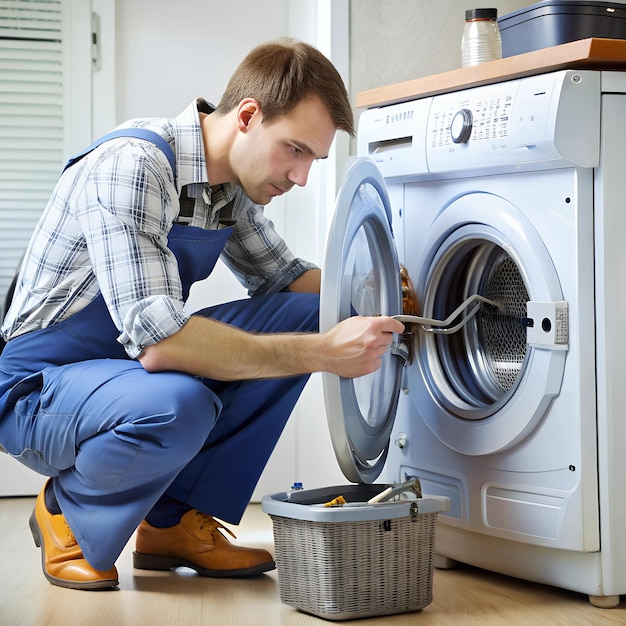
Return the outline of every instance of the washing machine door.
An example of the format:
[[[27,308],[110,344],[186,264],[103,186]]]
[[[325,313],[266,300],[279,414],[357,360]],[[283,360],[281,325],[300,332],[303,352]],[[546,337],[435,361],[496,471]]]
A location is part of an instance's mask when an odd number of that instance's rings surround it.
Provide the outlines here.
[[[320,311],[320,331],[324,332],[350,316],[393,315],[401,313],[402,303],[399,265],[391,228],[391,212],[385,183],[373,160],[355,157],[349,162],[337,200],[336,210],[327,241],[326,255],[322,276]],[[379,371],[352,380],[327,373],[323,374],[325,404],[332,442],[340,466],[345,476],[352,482],[371,483],[378,477],[385,462],[397,405],[403,364],[399,340],[386,354]]]

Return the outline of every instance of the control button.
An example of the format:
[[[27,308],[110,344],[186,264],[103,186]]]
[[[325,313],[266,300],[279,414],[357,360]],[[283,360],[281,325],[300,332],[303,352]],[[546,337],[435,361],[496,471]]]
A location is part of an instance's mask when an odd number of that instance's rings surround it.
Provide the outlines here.
[[[468,109],[460,109],[454,116],[451,123],[450,130],[451,137],[453,142],[458,144],[461,143],[467,143],[470,138],[473,126],[473,117],[472,112]]]

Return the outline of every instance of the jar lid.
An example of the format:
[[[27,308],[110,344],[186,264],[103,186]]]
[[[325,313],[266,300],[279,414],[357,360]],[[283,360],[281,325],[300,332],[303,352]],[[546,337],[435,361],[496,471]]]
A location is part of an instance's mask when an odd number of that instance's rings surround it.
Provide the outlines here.
[[[497,8],[478,8],[476,9],[470,9],[466,10],[465,15],[465,21],[476,19],[488,19],[497,20]]]

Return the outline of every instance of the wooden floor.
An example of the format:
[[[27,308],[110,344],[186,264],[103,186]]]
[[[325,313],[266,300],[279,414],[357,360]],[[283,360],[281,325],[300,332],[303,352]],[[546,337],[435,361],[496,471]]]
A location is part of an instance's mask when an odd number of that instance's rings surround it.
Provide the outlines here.
[[[329,623],[280,603],[277,572],[249,579],[221,580],[202,578],[187,570],[166,573],[134,570],[132,566],[132,539],[117,562],[121,582],[118,590],[93,592],[68,590],[50,585],[41,573],[40,552],[35,547],[28,529],[28,519],[34,503],[34,498],[0,498],[0,626],[42,625],[51,626],[73,624],[84,626],[160,626],[208,624],[212,626],[305,626]],[[351,621],[354,625],[381,625],[518,626],[551,625],[578,626],[609,624],[626,624],[626,599],[618,608],[607,610],[592,607],[583,595],[513,579],[469,567],[463,566],[454,570],[434,570],[433,602],[421,612]],[[272,549],[272,522],[261,510],[259,505],[251,505],[236,532],[242,545],[256,545]]]

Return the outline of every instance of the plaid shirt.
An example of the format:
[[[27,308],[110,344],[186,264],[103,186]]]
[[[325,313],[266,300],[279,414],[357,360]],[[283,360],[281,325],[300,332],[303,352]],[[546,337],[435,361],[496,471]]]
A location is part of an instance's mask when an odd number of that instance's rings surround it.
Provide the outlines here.
[[[138,356],[144,347],[158,342],[179,330],[187,320],[176,259],[167,246],[167,236],[179,213],[179,197],[182,186],[187,186],[187,196],[196,200],[191,224],[206,229],[218,229],[220,208],[232,201],[232,218],[236,221],[233,234],[228,239],[222,258],[252,295],[279,292],[314,265],[294,257],[263,212],[263,207],[253,203],[238,185],[226,184],[212,188],[208,181],[198,111],[210,113],[213,109],[203,99],[197,99],[176,118],[131,120],[122,125],[149,129],[163,135],[176,153],[177,181],[161,149],[149,142],[125,137],[105,142],[63,173],[36,228],[26,253],[13,302],[1,329],[5,339],[63,321],[102,294],[120,334],[118,339],[132,358]]]

